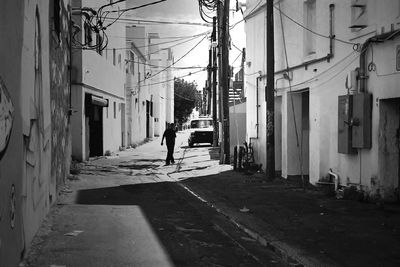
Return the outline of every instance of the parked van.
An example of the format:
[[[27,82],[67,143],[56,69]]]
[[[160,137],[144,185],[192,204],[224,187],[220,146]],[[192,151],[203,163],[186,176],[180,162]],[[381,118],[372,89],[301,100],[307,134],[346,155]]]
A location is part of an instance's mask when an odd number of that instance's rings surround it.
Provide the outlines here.
[[[195,143],[196,144],[203,143],[208,143],[212,145],[213,141],[213,122],[212,118],[205,117],[203,118],[192,119],[190,123],[190,135],[188,141],[188,146],[193,147]]]

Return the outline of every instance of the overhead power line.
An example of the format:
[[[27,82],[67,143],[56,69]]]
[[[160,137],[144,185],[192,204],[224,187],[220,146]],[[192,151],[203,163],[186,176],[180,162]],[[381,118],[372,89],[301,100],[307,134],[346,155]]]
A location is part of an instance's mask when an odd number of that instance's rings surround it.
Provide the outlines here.
[[[166,80],[158,82],[148,84],[144,84],[140,86],[149,86],[156,85],[168,82],[173,81],[176,79],[179,79],[193,75],[207,70],[205,67],[204,69],[193,72],[189,72],[188,74],[182,76],[176,77]]]
[[[191,38],[176,44],[172,45],[168,47],[164,47],[158,50],[154,51],[148,53],[148,55],[153,54],[166,49],[175,47],[176,46],[192,41],[204,35],[207,35],[208,32],[204,32],[206,33],[199,34],[192,37]],[[144,48],[159,45],[171,43],[176,42],[181,40],[175,40],[173,41],[158,43],[156,43],[143,46],[136,46],[136,48]],[[121,47],[119,48],[108,48],[108,50],[114,50],[112,49],[121,50],[129,50],[133,48],[129,47]]]
[[[306,30],[318,36],[328,39],[334,39],[338,41],[343,43],[352,45],[356,45],[358,43],[350,42],[346,41],[335,37],[336,36],[331,37],[331,36],[324,35],[313,30],[305,26],[292,18],[283,12],[279,6],[275,4],[274,7],[276,9],[280,12],[281,16],[282,15],[297,25]]]
[[[260,0],[252,9],[248,14],[252,14],[260,5],[260,4],[264,2],[264,0]],[[245,20],[244,18],[235,23],[229,26],[230,30],[231,30],[239,24]]]
[[[120,10],[116,11],[114,10],[108,11],[104,11],[106,12],[102,13],[102,8],[103,10],[104,6],[99,9],[98,14],[99,16],[97,17],[103,18],[103,25],[107,18],[108,14],[116,12],[120,13],[119,14],[116,18],[108,18],[112,20],[112,22],[111,22],[105,26],[106,28],[110,26],[120,19],[121,17],[125,12],[134,10],[152,5],[154,5],[165,1],[167,0],[160,0],[150,3],[149,3],[134,7]],[[123,1],[118,1],[115,3],[121,2]],[[107,6],[111,4],[106,5]]]
[[[159,66],[152,64],[142,62],[133,60],[128,60],[125,62],[131,62],[152,67],[162,68],[166,68],[166,66]],[[170,68],[177,69],[197,69],[204,68],[206,67],[198,66],[184,66],[180,67],[172,67]]]
[[[212,17],[215,16],[216,10],[217,10],[218,2],[220,0],[198,0],[199,6],[199,13],[201,17],[203,20],[204,21],[211,24],[212,22]]]
[[[177,63],[182,59],[185,57],[197,47],[206,37],[205,35],[199,42],[190,49],[182,56],[177,60],[170,65],[164,68],[153,75],[150,77],[153,77],[170,68]],[[140,81],[138,82],[141,83],[146,80],[146,78]]]
[[[166,49],[169,49],[185,43],[187,43],[196,39],[199,37],[201,36],[199,36],[182,42],[176,44],[168,47],[163,47],[155,51],[149,52],[148,52],[147,56],[154,54],[155,54]]]
[[[204,23],[199,22],[181,21],[176,21],[156,20],[152,20],[138,19],[134,19],[126,17],[124,18],[119,18],[118,21],[126,23],[128,22],[129,23],[138,25],[146,23],[150,24],[169,25],[179,25],[198,26],[211,27],[211,25]],[[105,19],[108,20],[112,20],[116,18],[109,17]]]
[[[72,30],[71,41],[73,48],[83,49],[96,50],[100,53],[102,51],[107,47],[108,43],[108,38],[107,34],[105,30],[110,26],[119,20],[124,13],[128,11],[137,9],[160,3],[167,0],[160,0],[153,2],[130,8],[125,9],[119,12],[119,14],[116,18],[112,18],[112,21],[105,26],[105,20],[107,19],[107,15],[114,11],[104,11],[105,8],[115,5],[122,2],[127,0],[119,0],[101,6],[97,11],[92,8],[87,7],[83,7],[73,8],[72,10],[74,16],[79,15],[83,23],[85,30],[85,35],[83,39],[79,37],[80,27],[73,22],[72,23]],[[91,33],[96,33],[96,39],[93,45]]]
[[[198,36],[198,35],[202,35],[207,33],[211,33],[211,30],[207,30],[207,31],[197,34],[182,36],[161,36],[156,39],[185,39]],[[127,40],[136,39],[134,40],[139,39],[146,40],[149,38],[147,37],[128,37],[120,35],[109,35],[109,37],[118,38],[129,39]]]

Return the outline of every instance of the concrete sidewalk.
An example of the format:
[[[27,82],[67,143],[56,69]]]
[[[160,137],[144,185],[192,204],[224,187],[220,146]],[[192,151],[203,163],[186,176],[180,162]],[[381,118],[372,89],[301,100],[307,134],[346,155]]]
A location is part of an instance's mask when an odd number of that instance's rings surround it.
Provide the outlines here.
[[[254,238],[283,257],[293,260],[303,266],[400,266],[400,205],[386,205],[382,207],[372,203],[362,203],[352,200],[339,200],[311,187],[305,190],[282,179],[278,179],[272,182],[267,182],[263,174],[256,173],[251,175],[232,171],[228,171],[213,175],[190,178],[180,182],[222,213]]]
[[[26,262],[26,266],[66,266],[138,266],[173,266],[169,258],[142,211],[139,206],[85,205],[72,205],[64,206],[52,211],[51,217],[47,218],[48,228],[42,226],[41,230],[48,229],[42,235],[45,240],[41,241],[36,237],[37,248],[39,252],[35,255],[31,255],[31,260]]]

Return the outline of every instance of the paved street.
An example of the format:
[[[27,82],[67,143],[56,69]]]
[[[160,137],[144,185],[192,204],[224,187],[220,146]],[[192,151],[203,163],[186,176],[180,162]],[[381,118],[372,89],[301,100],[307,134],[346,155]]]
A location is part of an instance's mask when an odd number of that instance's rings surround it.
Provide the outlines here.
[[[123,151],[118,155],[94,159],[87,163],[78,165],[80,173],[72,176],[67,187],[62,190],[59,201],[43,225],[34,241],[33,247],[26,261],[26,266],[252,266],[286,266],[283,261],[236,226],[226,217],[207,204],[197,195],[179,182],[192,177],[216,174],[232,167],[218,164],[218,153],[210,146],[202,146],[187,148],[187,132],[177,132],[176,150],[174,155],[176,164],[165,166],[166,146],[160,146],[160,137],[137,148]]]
[[[186,147],[187,133],[180,131],[177,135],[175,158],[176,164],[165,166],[166,146],[160,147],[160,137],[140,146],[109,157],[100,157],[75,167],[80,173],[70,177],[68,185],[62,189],[58,202],[42,226],[26,261],[24,266],[398,266],[400,260],[398,253],[400,246],[400,210],[398,205],[386,204],[382,207],[373,203],[356,201],[356,196],[347,195],[345,199],[338,199],[312,186],[305,189],[294,183],[278,178],[271,182],[265,179],[265,174],[232,171],[229,165],[219,165],[217,149],[207,146]]]

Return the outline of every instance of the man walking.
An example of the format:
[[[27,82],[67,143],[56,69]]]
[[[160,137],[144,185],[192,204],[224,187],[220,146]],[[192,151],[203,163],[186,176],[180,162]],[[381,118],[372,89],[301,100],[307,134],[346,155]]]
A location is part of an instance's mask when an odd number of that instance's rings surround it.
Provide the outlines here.
[[[174,163],[174,159],[173,157],[175,142],[176,135],[174,129],[174,124],[172,123],[170,124],[168,124],[168,128],[164,131],[164,133],[162,137],[161,145],[163,145],[163,141],[165,137],[166,141],[166,142],[168,153],[167,151],[166,165],[168,165],[171,163],[169,162]]]

